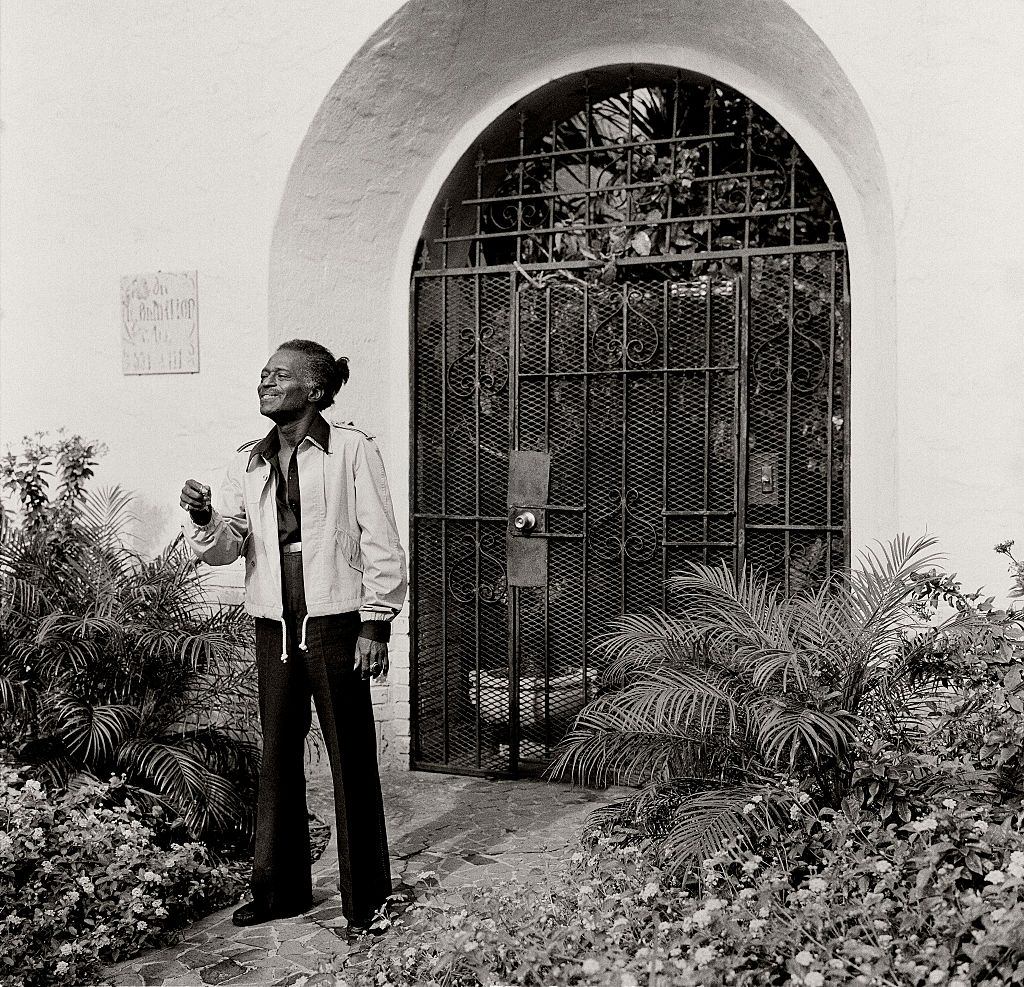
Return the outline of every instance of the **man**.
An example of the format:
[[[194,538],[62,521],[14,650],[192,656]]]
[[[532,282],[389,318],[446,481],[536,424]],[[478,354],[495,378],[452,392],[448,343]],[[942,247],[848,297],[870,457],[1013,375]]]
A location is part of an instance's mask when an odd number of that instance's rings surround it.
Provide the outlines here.
[[[347,361],[308,339],[283,343],[264,366],[258,388],[260,412],[275,424],[266,437],[242,445],[229,468],[217,509],[211,505],[209,487],[191,478],[182,488],[180,504],[192,517],[182,530],[198,558],[216,566],[245,557],[246,610],[256,618],[256,657],[263,750],[259,787],[251,902],[234,912],[233,923],[244,926],[301,913],[311,906],[311,867],[304,770],[304,741],[311,724],[310,697],[314,700],[332,768],[343,910],[351,928],[366,926],[390,892],[390,872],[369,680],[387,672],[390,622],[404,603],[407,586],[405,555],[400,544],[382,459],[373,440],[351,425],[329,424],[322,415],[348,377]]]

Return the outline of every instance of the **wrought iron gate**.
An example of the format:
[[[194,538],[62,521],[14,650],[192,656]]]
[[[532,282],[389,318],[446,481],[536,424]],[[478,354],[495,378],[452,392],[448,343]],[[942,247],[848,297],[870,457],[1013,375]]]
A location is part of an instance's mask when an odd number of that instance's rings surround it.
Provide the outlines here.
[[[567,137],[557,126],[530,148],[522,120],[517,153],[476,160],[477,193],[462,203],[464,234],[446,210],[438,266],[417,270],[413,280],[413,766],[463,772],[513,773],[542,764],[598,684],[591,640],[622,612],[671,607],[665,579],[694,560],[764,569],[789,591],[820,581],[847,563],[848,467],[845,433],[848,361],[845,253],[827,192],[785,133],[772,132],[790,151],[784,162],[758,169],[756,106],[714,84],[704,90],[676,79],[649,100],[671,119],[670,136],[636,138],[637,87],[618,95],[618,138],[590,96]],[[566,191],[566,160],[585,167],[586,180]],[[700,127],[682,111],[685,100],[707,110]],[[653,179],[651,158],[667,162],[669,181]],[[744,131],[716,124],[716,107]]]

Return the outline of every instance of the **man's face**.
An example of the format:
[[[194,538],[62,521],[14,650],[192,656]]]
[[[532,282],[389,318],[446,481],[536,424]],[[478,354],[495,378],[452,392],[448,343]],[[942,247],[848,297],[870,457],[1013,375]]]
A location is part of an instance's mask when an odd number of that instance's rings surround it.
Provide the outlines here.
[[[278,350],[270,358],[262,371],[258,391],[261,414],[277,422],[297,418],[306,412],[311,402],[311,392],[306,383],[306,367],[304,354],[289,350]]]

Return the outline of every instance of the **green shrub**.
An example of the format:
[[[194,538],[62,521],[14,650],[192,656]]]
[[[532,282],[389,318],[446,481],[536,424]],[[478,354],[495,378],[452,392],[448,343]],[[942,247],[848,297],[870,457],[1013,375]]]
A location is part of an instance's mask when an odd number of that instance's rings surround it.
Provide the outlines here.
[[[1020,613],[997,610],[989,600],[961,592],[954,578],[931,570],[933,540],[898,538],[880,551],[862,552],[854,572],[816,590],[802,590],[788,598],[749,571],[737,580],[729,568],[693,565],[693,574],[668,580],[676,602],[673,613],[623,615],[603,640],[603,692],[580,712],[574,730],[564,739],[549,772],[587,783],[616,781],[637,786],[639,791],[606,814],[659,839],[666,860],[682,867],[706,857],[734,837],[754,842],[764,826],[787,819],[797,789],[817,808],[837,808],[854,795],[882,817],[905,821],[943,796],[1012,803],[1024,793],[1022,710],[1024,702],[1024,654]],[[952,616],[937,625],[933,619],[938,602],[952,604]],[[753,819],[742,811],[756,795],[763,810]]]
[[[210,604],[194,557],[178,542],[151,559],[128,548],[123,537],[131,498],[116,489],[92,495],[86,491],[100,448],[75,436],[51,442],[40,436],[25,440],[23,451],[0,458],[0,482],[19,510],[0,515],[0,744],[57,792],[80,778],[104,778],[115,772],[124,776],[136,792],[178,817],[191,835],[218,846],[247,846],[253,823],[258,757],[255,741],[255,678],[251,666],[252,622],[239,607]]]
[[[52,801],[41,785],[10,766],[0,764],[0,922],[3,947],[0,959],[0,982],[11,987],[95,983],[100,965],[170,941],[172,931],[214,908],[236,901],[244,885],[237,868],[215,864],[204,844],[172,842],[174,833],[160,809],[146,811],[117,785],[84,785],[73,797]]]
[[[433,892],[407,912],[370,950],[365,967],[339,971],[337,982],[396,987],[481,984],[702,985],[948,985],[952,987],[988,987],[1024,983],[1024,841],[1019,818],[990,823],[985,810],[948,803],[906,826],[885,826],[856,807],[835,815],[828,812],[791,821],[789,864],[766,844],[764,854],[730,847],[705,862],[699,877],[682,884],[653,863],[654,857],[619,839],[602,838],[540,884],[527,886],[514,881],[479,889]]]

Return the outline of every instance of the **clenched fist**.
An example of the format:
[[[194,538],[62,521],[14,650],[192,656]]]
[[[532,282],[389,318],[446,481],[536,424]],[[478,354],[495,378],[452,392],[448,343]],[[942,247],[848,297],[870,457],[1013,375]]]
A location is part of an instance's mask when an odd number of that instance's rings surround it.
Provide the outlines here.
[[[211,488],[193,479],[188,479],[182,489],[180,499],[180,506],[184,509],[189,511],[194,521],[199,524],[206,524],[212,516]]]

